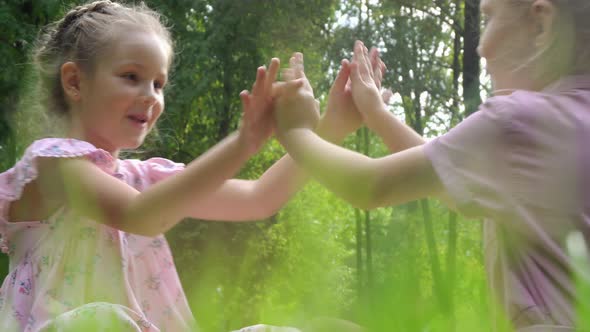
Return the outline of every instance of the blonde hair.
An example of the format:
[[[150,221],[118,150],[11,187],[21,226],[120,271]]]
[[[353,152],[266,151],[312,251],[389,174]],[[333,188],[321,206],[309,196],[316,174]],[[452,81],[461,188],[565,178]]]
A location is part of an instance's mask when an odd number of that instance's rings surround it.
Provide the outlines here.
[[[64,63],[72,61],[80,65],[83,70],[92,73],[98,57],[107,51],[116,34],[115,28],[119,28],[123,25],[141,29],[158,34],[170,47],[170,60],[173,56],[171,35],[162,22],[161,15],[147,7],[144,3],[137,5],[129,6],[107,0],[102,1],[95,1],[72,9],[60,20],[45,27],[38,38],[33,56],[33,60],[38,77],[38,91],[42,108],[51,113],[63,116],[68,114],[68,106],[61,83],[61,68]]]

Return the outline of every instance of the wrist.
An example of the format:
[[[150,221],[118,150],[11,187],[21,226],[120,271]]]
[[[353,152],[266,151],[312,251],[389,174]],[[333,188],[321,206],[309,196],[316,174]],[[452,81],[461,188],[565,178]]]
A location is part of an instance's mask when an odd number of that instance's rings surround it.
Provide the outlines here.
[[[241,156],[247,159],[254,155],[262,144],[257,144],[251,140],[245,132],[241,130],[234,133],[232,138],[236,147],[236,151],[237,155]]]
[[[387,110],[385,105],[383,103],[379,103],[374,107],[365,111],[363,115],[364,120],[365,124],[369,129],[373,130],[378,128],[383,122],[385,117],[391,116]]]
[[[330,142],[336,144],[341,144],[344,140],[350,133],[335,125],[333,121],[329,121],[325,113],[320,119],[316,128],[315,131],[317,135]]]

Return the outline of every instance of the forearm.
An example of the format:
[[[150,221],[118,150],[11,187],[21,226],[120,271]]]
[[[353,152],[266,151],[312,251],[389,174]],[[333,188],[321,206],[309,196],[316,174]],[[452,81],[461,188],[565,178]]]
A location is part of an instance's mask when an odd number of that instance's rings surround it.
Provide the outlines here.
[[[280,159],[266,171],[256,180],[248,180],[232,179],[227,181],[216,191],[203,200],[195,201],[192,209],[191,216],[201,219],[231,221],[249,221],[267,218],[278,212],[305,184],[309,178],[306,172],[296,164],[292,157],[287,154]],[[316,132],[323,138],[336,144],[340,144],[347,135],[322,119],[318,125]],[[227,209],[229,205],[233,209]]]
[[[366,124],[368,128],[379,136],[388,147],[392,153],[400,152],[409,148],[424,144],[425,140],[410,127],[405,124],[385,109],[385,105],[382,105],[382,107],[374,112],[367,113]]]
[[[372,159],[361,154],[340,147],[323,140],[310,130],[304,129],[292,129],[280,136],[281,141],[288,151],[290,155],[318,181],[330,190],[356,207],[365,208],[369,206],[372,199],[372,189],[376,187],[374,174],[371,170]]]
[[[227,180],[235,175],[250,156],[239,137],[237,133],[231,135],[188,165],[185,170],[156,184],[137,196],[127,210],[124,221],[130,227],[138,227],[142,233],[155,234],[163,233],[184,218],[189,216],[195,201],[202,200],[213,192]]]
[[[255,195],[258,199],[259,204],[263,205],[263,209],[267,217],[277,212],[281,208],[306,184],[309,179],[308,175],[303,168],[299,167],[293,158],[288,154],[284,156],[272,166],[256,181],[255,188]],[[341,144],[346,136],[346,133],[340,133],[329,128],[329,124],[321,120],[316,130],[316,134],[323,139],[334,144]]]

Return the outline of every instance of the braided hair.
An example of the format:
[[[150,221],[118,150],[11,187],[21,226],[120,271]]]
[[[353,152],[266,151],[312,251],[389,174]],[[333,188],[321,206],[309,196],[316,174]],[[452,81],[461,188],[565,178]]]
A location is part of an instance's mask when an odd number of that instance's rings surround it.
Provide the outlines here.
[[[75,62],[85,71],[91,74],[95,66],[97,58],[105,52],[116,34],[114,30],[124,25],[146,30],[157,34],[172,47],[171,35],[162,22],[161,16],[156,12],[150,9],[144,4],[129,6],[108,0],[101,0],[92,2],[73,8],[60,20],[46,26],[38,37],[33,55],[33,61],[39,75],[39,89],[42,107],[48,112],[62,116],[67,115],[69,107],[61,83],[61,68],[63,64],[70,61]]]

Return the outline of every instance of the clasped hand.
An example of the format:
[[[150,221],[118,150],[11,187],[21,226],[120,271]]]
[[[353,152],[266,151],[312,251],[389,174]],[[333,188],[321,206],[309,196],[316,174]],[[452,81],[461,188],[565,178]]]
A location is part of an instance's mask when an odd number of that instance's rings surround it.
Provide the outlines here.
[[[384,105],[392,94],[388,89],[382,97],[380,93],[381,84],[386,68],[375,47],[369,52],[362,42],[357,41],[354,47],[354,55],[351,63],[346,59],[342,61],[340,69],[328,95],[327,109],[320,122],[324,130],[337,137],[343,137],[356,130],[376,112],[385,110]],[[295,53],[291,59],[289,68],[282,73],[286,83],[295,80],[303,80],[300,89],[291,91],[282,95],[275,104],[275,116],[277,133],[279,136],[287,130],[299,128],[314,129],[318,122],[319,116],[319,104],[314,98],[313,92],[303,70],[303,54]]]

